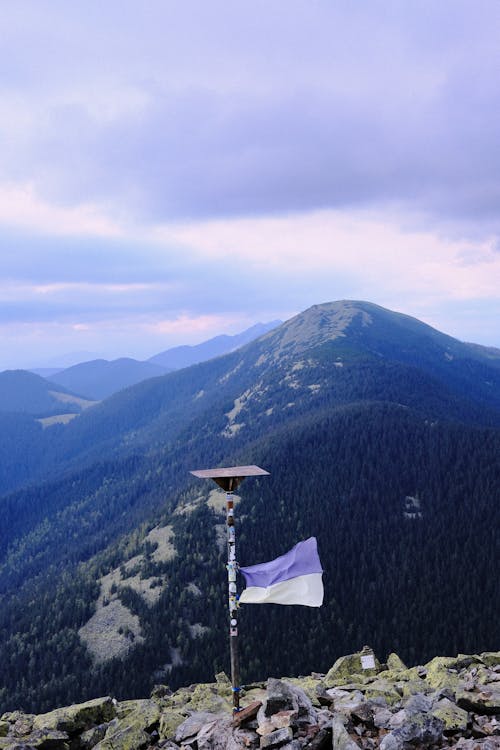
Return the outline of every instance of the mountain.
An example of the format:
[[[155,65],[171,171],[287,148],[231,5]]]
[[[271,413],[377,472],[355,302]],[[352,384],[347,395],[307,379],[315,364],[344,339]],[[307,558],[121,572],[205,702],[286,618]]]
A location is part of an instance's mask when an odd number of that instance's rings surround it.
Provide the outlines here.
[[[130,358],[121,358],[111,361],[100,359],[78,363],[66,369],[47,373],[47,377],[53,382],[80,393],[93,400],[101,400],[123,389],[150,378],[160,376],[170,371],[183,368],[196,363],[210,359],[238,348],[260,336],[280,324],[280,320],[265,324],[259,323],[239,334],[233,336],[221,335],[195,346],[180,346],[165,351],[145,361],[140,361]]]
[[[283,321],[275,320],[266,324],[258,323],[242,332],[235,335],[220,335],[199,344],[191,346],[187,345],[171,348],[151,357],[149,361],[160,365],[168,370],[174,370],[184,368],[222,355],[237,349],[280,325]]]
[[[152,377],[157,377],[166,373],[167,369],[150,362],[144,362],[129,358],[121,358],[111,361],[99,359],[74,365],[51,376],[50,380],[57,384],[86,395],[89,399],[101,400],[120,390]]]
[[[0,711],[20,706],[31,712],[109,692],[121,698],[143,695],[157,681],[175,686],[209,678],[226,665],[227,633],[223,500],[210,483],[193,479],[190,469],[258,463],[271,475],[244,481],[236,507],[237,552],[242,565],[273,559],[307,536],[316,535],[325,574],[325,604],[320,610],[266,605],[264,638],[261,609],[244,606],[240,617],[242,677],[246,683],[269,673],[303,673],[312,662],[322,672],[340,655],[370,641],[382,653],[395,649],[410,663],[422,663],[437,651],[477,653],[495,648],[498,589],[495,569],[500,487],[500,358],[493,350],[457,341],[418,321],[365,302],[344,301],[315,306],[239,350],[125,389],[81,414],[77,420],[40,431],[36,456],[25,451],[24,477],[10,478],[9,491],[0,498],[0,685]],[[0,444],[4,459],[9,457],[9,444]],[[64,664],[63,675],[53,668],[55,662]]]
[[[41,418],[70,413],[76,415],[89,405],[87,400],[80,397],[67,388],[56,385],[39,376],[24,370],[7,370],[0,373],[0,412],[30,414]]]

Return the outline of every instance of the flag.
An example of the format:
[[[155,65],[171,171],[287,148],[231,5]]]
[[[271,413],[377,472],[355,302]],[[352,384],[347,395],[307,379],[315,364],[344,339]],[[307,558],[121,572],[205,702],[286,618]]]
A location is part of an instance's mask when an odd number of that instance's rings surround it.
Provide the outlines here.
[[[239,568],[246,581],[246,588],[239,597],[239,602],[247,604],[273,603],[286,605],[295,604],[316,607],[322,606],[323,598],[322,568],[317,549],[317,542],[315,536],[297,544],[288,552],[272,561],[251,566]]]

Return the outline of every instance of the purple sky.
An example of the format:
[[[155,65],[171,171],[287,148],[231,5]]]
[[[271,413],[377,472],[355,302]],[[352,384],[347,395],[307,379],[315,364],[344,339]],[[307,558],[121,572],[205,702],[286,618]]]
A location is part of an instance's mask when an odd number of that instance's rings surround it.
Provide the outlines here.
[[[287,317],[313,304],[343,298],[368,300],[417,317],[457,337],[500,347],[500,102],[499,51],[500,5],[497,0],[393,2],[338,0],[255,0],[251,3],[179,0],[117,1],[16,0],[3,3],[0,20],[0,368],[41,366],[73,351],[144,358],[178,343],[194,343],[223,332],[234,333],[256,322]]]

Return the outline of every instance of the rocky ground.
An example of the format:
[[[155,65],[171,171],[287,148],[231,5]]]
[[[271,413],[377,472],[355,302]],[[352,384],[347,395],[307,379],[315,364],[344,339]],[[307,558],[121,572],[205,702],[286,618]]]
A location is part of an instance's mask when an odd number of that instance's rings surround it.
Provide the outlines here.
[[[297,678],[270,679],[266,682],[247,686],[241,695],[242,712],[233,716],[231,708],[231,686],[225,674],[218,675],[214,684],[193,685],[173,693],[165,686],[157,686],[149,699],[118,702],[108,696],[36,716],[15,711],[4,714],[0,720],[0,750],[148,750],[154,748],[197,750],[236,750],[240,748],[281,748],[285,750],[327,750],[409,750],[413,748],[476,750],[500,749],[500,652],[435,658],[426,665],[408,669],[394,653],[389,656],[386,664],[380,664],[367,647],[361,652],[340,658],[327,673]]]

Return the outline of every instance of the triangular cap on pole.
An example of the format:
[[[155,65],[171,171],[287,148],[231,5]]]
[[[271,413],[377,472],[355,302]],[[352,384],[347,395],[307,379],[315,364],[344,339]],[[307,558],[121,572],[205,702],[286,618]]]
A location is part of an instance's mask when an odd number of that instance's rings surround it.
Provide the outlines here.
[[[198,478],[207,479],[211,479],[217,483],[221,488],[227,492],[231,492],[237,489],[238,487],[245,478],[251,476],[258,476],[269,475],[269,472],[255,465],[250,465],[246,466],[236,466],[230,467],[195,470],[189,472]]]

